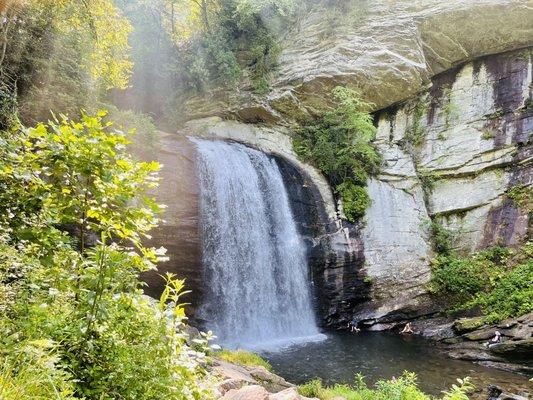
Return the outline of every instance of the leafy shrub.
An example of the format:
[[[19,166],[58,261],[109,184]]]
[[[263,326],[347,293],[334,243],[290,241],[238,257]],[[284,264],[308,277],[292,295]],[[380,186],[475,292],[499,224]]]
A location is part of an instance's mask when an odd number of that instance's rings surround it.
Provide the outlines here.
[[[149,150],[154,151],[158,140],[158,130],[152,117],[148,115],[130,110],[122,110],[113,105],[105,105],[108,112],[108,114],[104,120],[112,122],[114,128],[131,134],[131,142],[130,146],[140,149],[144,151]]]
[[[71,396],[88,399],[208,399],[210,395],[203,366],[204,353],[187,347],[184,329],[185,313],[179,299],[183,292],[183,282],[167,275],[167,285],[159,304],[143,295],[139,273],[154,268],[164,251],[145,247],[141,239],[158,223],[159,206],[144,193],[157,185],[157,163],[136,162],[126,152],[128,141],[124,132],[111,129],[112,124],[103,122],[104,111],[95,116],[84,115],[80,121],[71,121],[66,118],[33,128],[0,133],[0,327],[3,358],[7,360],[3,375],[6,385],[34,397],[67,399]],[[29,369],[17,357],[34,343],[48,343],[51,350],[40,357],[43,367],[37,362]],[[31,373],[36,375],[35,387],[27,384],[27,376]],[[47,396],[53,390],[61,391],[64,395]]]
[[[530,260],[525,263],[518,265],[513,269],[502,276],[499,280],[495,282],[493,289],[487,293],[477,298],[474,303],[480,306],[487,315],[487,321],[491,323],[500,321],[506,318],[527,314],[533,310],[533,260]]]
[[[328,179],[334,186],[343,203],[345,214],[348,220],[354,221],[362,216],[370,201],[365,189],[368,176],[375,173],[379,170],[381,159],[372,143],[376,132],[370,112],[370,105],[361,100],[357,92],[348,88],[336,87],[332,93],[336,103],[335,107],[315,120],[304,124],[297,132],[293,142],[294,150],[301,159],[312,164],[325,174]]]
[[[533,212],[533,192],[532,188],[526,185],[517,185],[508,190],[507,195],[518,207],[529,213]]]
[[[17,111],[17,103],[16,94],[14,88],[11,88],[8,84],[4,82],[0,82],[0,130],[5,130],[9,129],[16,123]]]
[[[436,252],[440,255],[446,256],[453,253],[453,242],[457,233],[452,231],[448,229],[438,222],[432,219],[429,223],[429,227],[433,241],[433,244]]]
[[[466,309],[478,307],[484,312],[487,322],[497,322],[509,317],[514,317],[533,311],[533,292],[531,286],[533,279],[532,243],[528,243],[521,248],[515,251],[508,248],[493,247],[466,257],[460,257],[454,252],[439,255],[433,260],[432,271],[431,290],[435,293],[446,297],[452,302],[454,309]]]
[[[247,366],[261,366],[265,368],[269,371],[271,371],[272,367],[270,363],[258,355],[241,349],[233,351],[229,350],[223,350],[215,354],[217,357],[223,360],[240,365]]]
[[[20,352],[9,356],[3,359],[3,364],[0,370],[0,398],[7,400],[46,400],[50,399],[65,400],[74,400],[74,386],[71,381],[71,376],[58,366],[59,360],[49,341],[33,341],[22,347]]]
[[[298,390],[303,396],[310,397],[315,397],[321,400],[332,400],[338,397],[342,397],[348,400],[431,400],[431,397],[423,393],[418,389],[416,379],[416,374],[405,372],[400,378],[394,378],[388,381],[381,381],[377,382],[374,389],[369,388],[365,383],[361,375],[356,375],[356,380],[354,385],[338,384],[331,387],[325,387],[320,380],[313,380],[306,384],[299,386]],[[468,400],[467,394],[473,390],[473,386],[468,378],[462,380],[458,380],[458,385],[453,385],[452,389],[444,394],[443,400]]]

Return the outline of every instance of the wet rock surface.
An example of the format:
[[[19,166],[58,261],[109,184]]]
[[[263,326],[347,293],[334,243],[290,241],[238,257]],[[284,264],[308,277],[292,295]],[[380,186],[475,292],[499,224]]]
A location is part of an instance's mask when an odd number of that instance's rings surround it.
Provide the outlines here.
[[[533,376],[533,312],[520,317],[508,319],[497,324],[491,325],[484,324],[482,319],[478,317],[468,318],[463,318],[453,321],[443,318],[418,321],[413,324],[416,332],[440,343],[446,352],[453,358],[476,362],[488,366]],[[501,333],[501,338],[497,341],[493,341],[497,332]]]
[[[168,261],[160,263],[157,271],[152,271],[142,274],[142,279],[148,284],[144,291],[149,295],[158,299],[164,288],[164,279],[159,275],[168,272],[176,274],[181,279],[185,278],[187,282],[187,287],[191,292],[184,296],[183,300],[190,304],[187,311],[194,315],[194,310],[201,298],[203,279],[201,264],[201,257],[200,238],[198,226],[198,187],[195,168],[195,153],[192,143],[184,136],[158,132],[150,145],[136,146],[133,149],[134,154],[144,161],[158,161],[162,166],[159,174],[163,182],[154,193],[159,203],[166,205],[160,225],[150,232],[151,237],[144,240],[146,245],[158,248],[163,247],[167,249]]]

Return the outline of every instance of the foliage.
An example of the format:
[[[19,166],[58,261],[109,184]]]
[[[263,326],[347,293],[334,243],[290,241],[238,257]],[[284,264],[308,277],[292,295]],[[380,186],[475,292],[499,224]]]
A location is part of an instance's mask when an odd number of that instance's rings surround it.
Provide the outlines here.
[[[129,55],[128,36],[131,28],[128,22],[110,0],[97,0],[92,2],[68,0],[55,1],[49,0],[41,1],[30,0],[22,2],[17,2],[18,6],[10,8],[5,16],[6,23],[2,25],[6,39],[3,43],[5,47],[5,57],[0,60],[0,81],[12,87],[17,96],[23,121],[32,123],[50,118],[50,109],[76,115],[81,107],[85,106],[108,89],[115,87],[122,88],[127,87],[131,66]]]
[[[0,81],[0,130],[7,129],[16,124],[17,102],[15,90],[6,83]]]
[[[114,128],[131,134],[131,143],[129,147],[133,149],[137,149],[141,152],[151,151],[155,152],[155,147],[158,141],[158,130],[152,117],[148,115],[130,110],[122,110],[113,105],[109,104],[104,107],[108,110],[108,114],[105,119],[112,122]]]
[[[533,191],[531,187],[526,185],[517,185],[508,190],[507,195],[518,207],[529,213],[533,211]]]
[[[413,109],[412,118],[411,124],[405,133],[405,138],[406,142],[415,147],[419,147],[423,144],[425,137],[425,128],[422,122],[427,113],[429,105],[429,95],[427,94],[416,103]]]
[[[361,100],[357,92],[348,88],[338,87],[332,91],[335,102],[335,107],[315,120],[304,124],[296,133],[293,143],[294,149],[301,159],[312,164],[325,174],[336,190],[343,202],[345,214],[348,220],[354,221],[362,216],[370,201],[365,189],[368,176],[377,172],[380,165],[381,159],[372,143],[376,133],[372,118],[369,104]]]
[[[452,303],[455,309],[467,309],[479,307],[483,312],[488,322],[497,322],[509,317],[514,317],[533,311],[533,291],[531,284],[533,277],[533,248],[530,242],[517,250],[499,247],[493,247],[466,257],[461,257],[452,251],[439,254],[433,262],[431,288],[434,293],[446,296]]]
[[[58,366],[59,360],[57,356],[53,354],[53,348],[50,342],[44,341],[34,341],[25,345],[19,353],[4,359],[2,368],[0,370],[0,398],[8,400],[12,399],[23,400],[46,400],[50,399],[65,400],[73,400],[74,385],[70,382],[71,376]]]
[[[204,0],[200,1],[180,0],[170,2],[166,7],[170,9],[167,25],[179,50],[182,66],[188,73],[185,80],[189,88],[202,91],[210,87],[210,84],[235,86],[245,70],[249,74],[254,87],[261,93],[266,92],[268,87],[267,80],[268,74],[276,69],[280,48],[278,42],[282,24],[292,15],[296,4],[295,0],[266,0],[262,1],[244,0]],[[176,12],[175,7],[180,7],[180,15]]]
[[[228,362],[240,365],[247,366],[261,366],[265,368],[269,371],[271,371],[272,367],[270,363],[258,355],[241,349],[232,351],[225,349],[221,351],[216,353],[216,357]]]
[[[435,220],[431,220],[428,225],[430,230],[433,241],[434,248],[436,252],[440,255],[445,256],[450,256],[453,252],[453,243],[457,233],[452,231],[441,224]]]
[[[358,374],[353,385],[341,384],[334,385],[333,387],[324,387],[320,380],[314,380],[306,384],[299,386],[298,390],[303,396],[310,397],[315,397],[321,400],[332,400],[339,397],[345,398],[347,400],[431,400],[431,397],[421,392],[417,387],[416,376],[414,373],[404,372],[403,376],[387,381],[378,381],[375,386],[375,389],[371,389],[365,384],[362,376]],[[468,400],[467,394],[473,390],[473,386],[468,378],[462,380],[458,380],[458,384],[454,385],[449,392],[445,392],[441,400]]]
[[[435,183],[438,178],[438,174],[433,171],[430,171],[421,169],[417,169],[417,174],[421,184],[424,194],[427,198],[433,191],[435,187]]]
[[[102,400],[120,398],[151,399],[203,399],[211,396],[204,388],[203,352],[194,351],[187,346],[183,325],[185,317],[179,298],[183,291],[183,281],[166,276],[167,287],[158,306],[144,296],[138,276],[140,272],[153,269],[164,252],[143,246],[142,239],[158,221],[156,214],[161,208],[143,192],[157,185],[157,163],[136,162],[126,153],[127,137],[123,132],[112,129],[111,123],[104,123],[105,112],[101,112],[96,116],[83,115],[81,121],[72,121],[62,116],[56,121],[0,134],[0,326],[4,367],[1,378],[7,383],[2,390],[17,390],[31,398],[81,398]],[[38,346],[40,351],[32,367],[28,366],[27,350]],[[27,381],[30,373],[36,376],[35,385]],[[47,384],[38,384],[41,377]]]

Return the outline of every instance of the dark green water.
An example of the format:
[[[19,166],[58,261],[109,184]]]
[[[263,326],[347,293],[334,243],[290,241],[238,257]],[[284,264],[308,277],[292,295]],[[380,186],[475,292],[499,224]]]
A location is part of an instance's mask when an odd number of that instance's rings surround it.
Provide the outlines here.
[[[354,375],[359,372],[366,377],[368,383],[373,383],[380,379],[388,379],[399,376],[406,370],[417,373],[421,389],[430,394],[437,395],[455,383],[457,378],[472,377],[478,389],[484,389],[490,384],[495,384],[516,392],[527,391],[533,394],[532,386],[527,377],[520,375],[497,370],[469,362],[451,359],[437,349],[432,342],[415,336],[407,337],[395,334],[365,332],[357,334],[341,333],[328,333],[328,338],[323,341],[298,345],[273,352],[265,352],[261,354],[274,366],[274,371],[289,381],[297,384],[304,383],[315,378],[322,378],[327,384],[353,382]]]

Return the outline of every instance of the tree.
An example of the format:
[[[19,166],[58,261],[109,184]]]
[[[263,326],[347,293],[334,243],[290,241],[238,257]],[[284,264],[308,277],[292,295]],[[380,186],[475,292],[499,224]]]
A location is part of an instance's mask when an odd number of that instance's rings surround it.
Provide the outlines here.
[[[131,26],[111,0],[96,0],[91,2],[75,0],[20,0],[15,3],[12,1],[6,9],[1,28],[5,38],[0,49],[0,79],[4,85],[12,88],[17,94],[23,120],[32,122],[50,117],[49,111],[53,109],[57,111],[76,113],[111,88],[123,88],[127,86],[132,65],[129,56],[128,36],[131,30]]]

